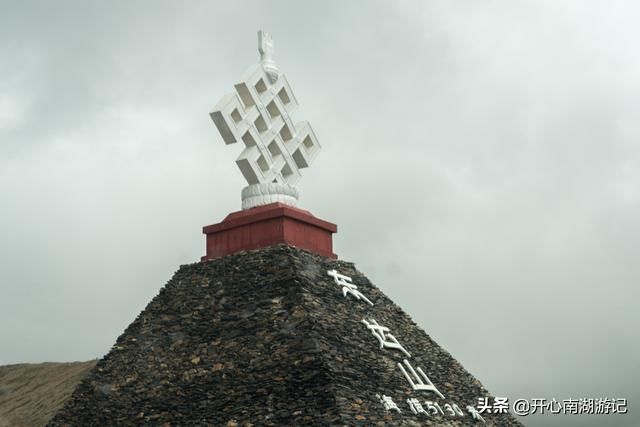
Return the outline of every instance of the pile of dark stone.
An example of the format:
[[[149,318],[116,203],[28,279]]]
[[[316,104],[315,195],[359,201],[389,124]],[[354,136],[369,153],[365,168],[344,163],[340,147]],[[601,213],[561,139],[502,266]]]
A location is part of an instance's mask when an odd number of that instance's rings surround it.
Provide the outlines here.
[[[123,333],[110,351],[76,389],[68,402],[50,422],[50,426],[164,425],[240,426],[344,425],[482,425],[467,414],[466,405],[477,405],[477,398],[490,395],[451,355],[440,347],[401,310],[350,263],[327,258],[288,246],[280,246],[234,254],[210,261],[181,266],[174,276]],[[381,347],[362,321],[364,317],[387,327],[410,354],[412,366],[421,366],[445,397],[441,399],[431,392],[414,391],[397,366],[405,357],[401,351]],[[413,414],[405,400],[412,397],[441,403],[455,402],[465,411],[465,416]],[[352,294],[343,295],[342,289],[326,272],[333,269],[352,278],[359,291],[373,302],[373,307]],[[482,414],[487,425],[521,425],[509,414]],[[390,396],[401,411],[387,410],[378,396]]]

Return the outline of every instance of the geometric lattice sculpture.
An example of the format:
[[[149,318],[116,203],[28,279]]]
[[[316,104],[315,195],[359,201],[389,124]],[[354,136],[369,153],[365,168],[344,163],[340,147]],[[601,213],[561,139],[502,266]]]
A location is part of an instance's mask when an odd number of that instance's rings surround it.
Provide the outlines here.
[[[249,68],[240,81],[235,86],[235,91],[223,97],[210,115],[226,144],[232,144],[241,140],[245,147],[236,161],[249,186],[242,191],[243,209],[274,202],[279,202],[294,205],[298,194],[294,186],[301,177],[300,170],[309,166],[317,155],[321,148],[309,122],[292,122],[291,113],[297,108],[298,103],[284,74],[279,72],[273,60],[273,45],[270,34],[259,31],[259,51],[261,55],[261,62]]]

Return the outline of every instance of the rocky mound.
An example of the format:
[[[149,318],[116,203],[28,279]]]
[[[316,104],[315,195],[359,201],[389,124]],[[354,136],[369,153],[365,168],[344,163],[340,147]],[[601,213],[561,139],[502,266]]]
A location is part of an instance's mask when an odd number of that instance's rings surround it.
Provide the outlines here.
[[[230,255],[215,260],[183,266],[118,339],[111,350],[77,388],[68,402],[48,425],[52,426],[121,425],[422,425],[473,425],[477,423],[465,408],[489,393],[452,356],[441,348],[400,309],[350,263],[323,257],[287,246],[275,247]],[[379,341],[363,319],[371,326],[373,321],[390,329],[382,335],[387,341],[393,335],[409,355],[397,348],[381,347]],[[423,371],[444,398],[433,391],[413,389],[401,367],[411,376],[411,368],[421,368],[413,379],[418,385]],[[520,425],[512,416],[504,414],[483,416],[488,425]],[[354,287],[339,284],[327,272],[333,270],[351,277]],[[431,414],[414,413],[407,399],[415,399],[425,410],[432,401]],[[385,408],[383,396],[390,397],[399,409]]]

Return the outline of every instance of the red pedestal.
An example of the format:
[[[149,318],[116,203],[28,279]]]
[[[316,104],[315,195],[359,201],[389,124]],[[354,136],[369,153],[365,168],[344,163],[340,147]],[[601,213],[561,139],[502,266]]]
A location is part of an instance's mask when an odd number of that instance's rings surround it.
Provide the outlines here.
[[[307,211],[279,203],[274,203],[229,214],[222,222],[203,227],[203,232],[206,236],[206,255],[201,258],[203,260],[212,259],[243,250],[250,250],[280,244],[286,244],[311,251],[327,257],[338,258],[333,252],[332,241],[332,234],[338,232],[335,224],[318,219]]]

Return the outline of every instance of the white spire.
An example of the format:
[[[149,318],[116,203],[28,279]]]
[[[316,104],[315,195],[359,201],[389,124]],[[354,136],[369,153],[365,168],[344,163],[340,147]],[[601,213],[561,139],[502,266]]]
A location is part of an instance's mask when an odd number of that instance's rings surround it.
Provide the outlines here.
[[[276,82],[279,76],[279,71],[273,59],[274,50],[273,41],[271,34],[260,30],[258,32],[259,52],[261,56],[261,62],[264,69],[268,76],[270,81],[272,84]]]

